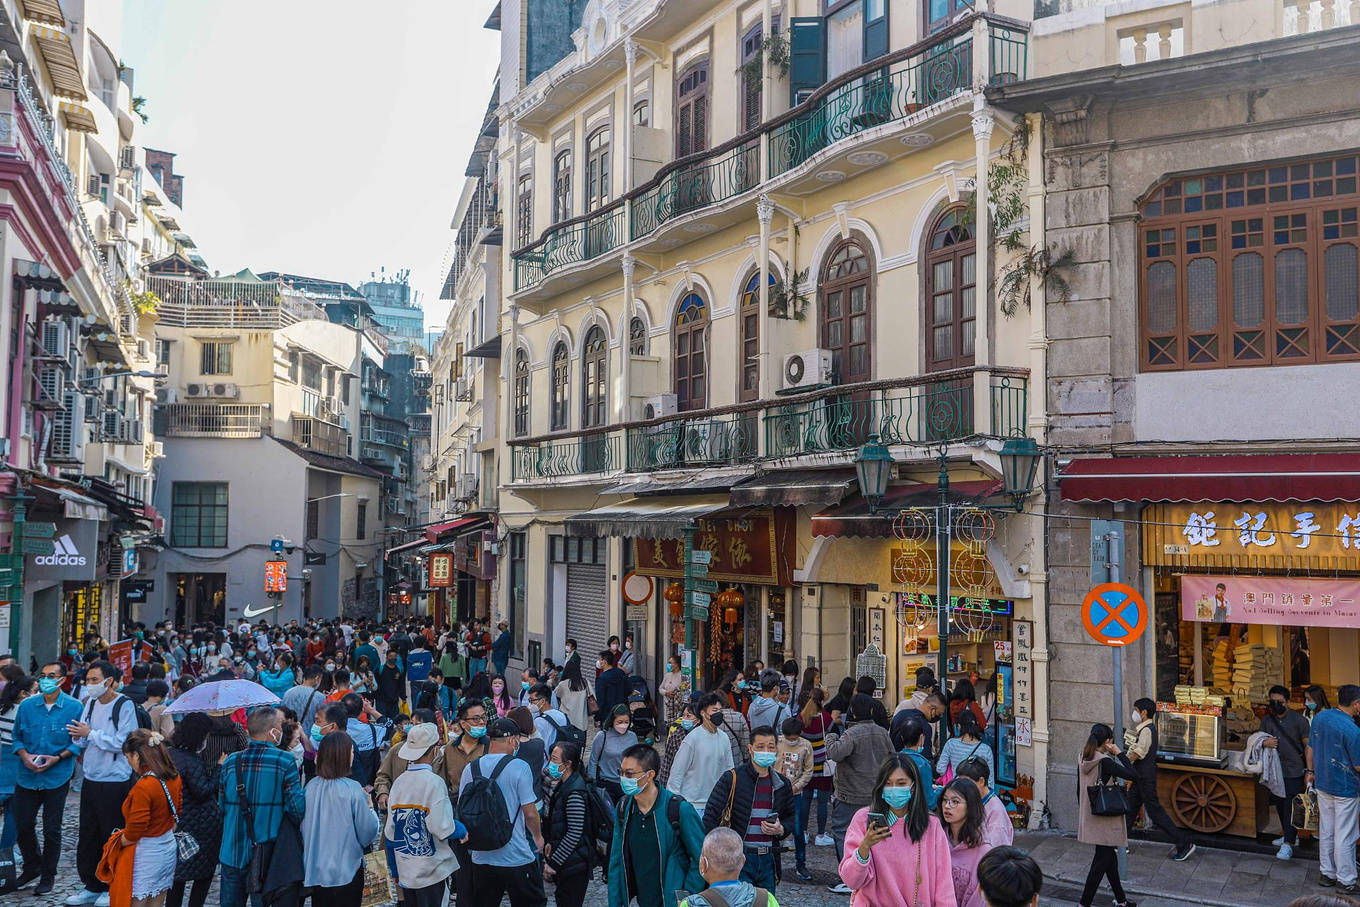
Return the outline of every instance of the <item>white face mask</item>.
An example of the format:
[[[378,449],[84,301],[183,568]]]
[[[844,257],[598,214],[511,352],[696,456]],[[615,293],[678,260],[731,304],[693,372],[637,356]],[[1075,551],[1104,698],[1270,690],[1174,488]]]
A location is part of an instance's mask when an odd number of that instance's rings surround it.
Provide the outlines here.
[[[1141,723],[1143,719],[1140,711],[1135,709],[1131,713],[1131,720],[1136,724]]]

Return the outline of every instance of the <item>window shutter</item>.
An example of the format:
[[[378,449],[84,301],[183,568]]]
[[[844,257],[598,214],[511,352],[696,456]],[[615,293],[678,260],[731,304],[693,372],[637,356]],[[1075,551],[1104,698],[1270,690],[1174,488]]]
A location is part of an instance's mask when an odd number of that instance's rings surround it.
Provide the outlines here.
[[[790,25],[790,103],[795,106],[809,93],[821,85],[825,80],[826,57],[825,36],[826,32],[824,19],[819,17],[791,18]]]
[[[869,62],[887,54],[889,49],[889,23],[888,4],[880,2],[876,4],[872,3],[866,4],[863,25],[863,62]],[[881,14],[872,20],[868,17],[876,5]]]
[[[693,153],[708,149],[707,133],[708,117],[706,95],[700,95],[693,101]]]

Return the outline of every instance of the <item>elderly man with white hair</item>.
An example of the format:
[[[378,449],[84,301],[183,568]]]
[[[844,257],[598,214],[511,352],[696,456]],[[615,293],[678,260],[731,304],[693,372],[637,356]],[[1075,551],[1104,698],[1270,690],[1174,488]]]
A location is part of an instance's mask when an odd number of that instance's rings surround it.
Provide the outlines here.
[[[742,837],[729,827],[717,827],[705,836],[698,869],[709,886],[704,891],[691,895],[680,903],[679,907],[778,907],[778,903],[773,893],[740,879],[745,860]]]

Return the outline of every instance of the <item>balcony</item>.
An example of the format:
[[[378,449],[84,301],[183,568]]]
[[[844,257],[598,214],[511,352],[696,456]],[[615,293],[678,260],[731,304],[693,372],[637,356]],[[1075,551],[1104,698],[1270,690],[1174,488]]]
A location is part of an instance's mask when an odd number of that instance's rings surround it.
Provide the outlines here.
[[[314,418],[294,414],[291,419],[293,442],[302,447],[333,456],[343,457],[349,454],[348,434],[342,426]]]
[[[1027,418],[1028,372],[1022,369],[996,367],[958,370],[925,376],[839,386],[759,403],[743,404],[594,430],[511,442],[512,483],[615,477],[619,474],[739,466],[760,461],[783,461],[817,455],[845,460],[873,434],[891,446],[929,446],[975,438],[1007,438],[1025,435]]]
[[[407,432],[400,430],[379,428],[365,422],[361,427],[360,439],[366,444],[376,444],[394,448],[405,449],[408,443]]]
[[[159,407],[165,418],[165,434],[169,437],[241,438],[257,438],[268,432],[270,425],[269,406],[262,404],[231,404],[195,403],[191,404],[170,404]]]
[[[306,320],[327,320],[324,310],[280,282],[243,279],[197,279],[154,275],[147,278],[147,288],[163,300],[157,311],[160,323],[176,327],[275,330]]]
[[[527,303],[618,270],[612,253],[627,247],[641,251],[653,243],[665,248],[679,244],[675,236],[663,240],[672,224],[685,232],[706,233],[750,219],[740,205],[761,192],[783,191],[805,196],[855,170],[879,165],[967,129],[971,110],[966,97],[975,85],[1001,85],[1025,79],[1028,69],[1028,37],[1024,24],[980,13],[923,42],[876,59],[820,87],[806,101],[757,128],[717,147],[667,164],[654,178],[604,209],[551,226],[537,241],[513,252],[515,297]],[[979,32],[986,35],[987,54],[975,60],[974,41]]]

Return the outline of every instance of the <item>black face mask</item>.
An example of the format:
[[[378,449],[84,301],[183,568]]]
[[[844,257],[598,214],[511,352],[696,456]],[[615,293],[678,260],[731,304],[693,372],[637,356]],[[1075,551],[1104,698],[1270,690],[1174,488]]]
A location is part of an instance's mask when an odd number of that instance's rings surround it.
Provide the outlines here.
[[[1272,713],[1277,716],[1282,716],[1287,710],[1286,704],[1277,700],[1271,700],[1270,707]]]
[[[717,712],[712,715],[709,720],[715,727],[723,725],[725,718],[724,714],[721,712]]]

